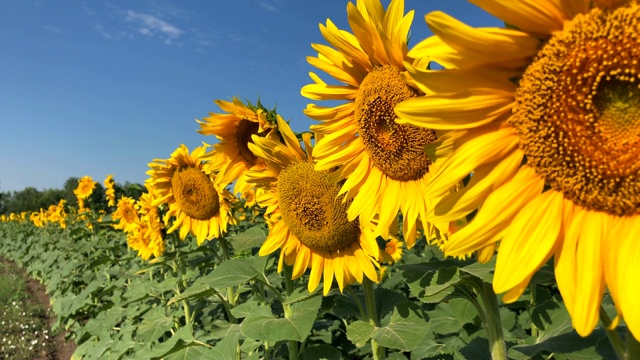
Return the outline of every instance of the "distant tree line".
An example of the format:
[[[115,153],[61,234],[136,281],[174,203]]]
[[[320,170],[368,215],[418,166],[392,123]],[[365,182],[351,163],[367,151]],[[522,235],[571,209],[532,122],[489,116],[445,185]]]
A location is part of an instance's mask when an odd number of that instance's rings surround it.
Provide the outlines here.
[[[62,199],[66,200],[67,206],[78,207],[77,199],[73,191],[77,188],[79,177],[71,177],[66,180],[62,189],[51,189],[39,190],[33,187],[28,187],[19,191],[10,191],[4,192],[0,191],[0,214],[4,214],[39,211],[42,208],[47,209],[50,205],[57,204]],[[95,212],[101,210],[108,211],[107,200],[105,194],[105,189],[101,182],[97,181],[95,188],[85,205]],[[116,197],[127,196],[131,197],[137,200],[145,189],[143,185],[135,183],[131,183],[127,181],[124,185],[116,184]]]

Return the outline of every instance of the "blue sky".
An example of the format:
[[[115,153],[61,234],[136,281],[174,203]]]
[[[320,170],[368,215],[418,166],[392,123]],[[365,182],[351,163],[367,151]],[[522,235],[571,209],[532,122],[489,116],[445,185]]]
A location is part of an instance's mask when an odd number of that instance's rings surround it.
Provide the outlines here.
[[[14,0],[0,2],[0,185],[0,191],[20,190],[30,185],[40,189],[61,188],[66,178],[88,175],[101,182],[111,173],[117,182],[144,182],[148,163],[155,158],[167,158],[182,142],[190,148],[214,141],[213,137],[198,134],[196,120],[220,110],[212,101],[238,96],[255,102],[259,96],[263,104],[277,109],[296,131],[304,131],[313,123],[301,112],[310,101],[300,96],[300,88],[311,82],[307,74],[314,70],[304,58],[315,55],[310,43],[325,43],[317,26],[329,18],[342,29],[347,29],[346,1],[294,0],[181,1],[151,0],[130,1],[48,0]],[[500,26],[500,22],[465,0],[405,0],[405,11],[415,10],[410,47],[429,34],[423,15],[435,10],[442,10],[474,26]]]

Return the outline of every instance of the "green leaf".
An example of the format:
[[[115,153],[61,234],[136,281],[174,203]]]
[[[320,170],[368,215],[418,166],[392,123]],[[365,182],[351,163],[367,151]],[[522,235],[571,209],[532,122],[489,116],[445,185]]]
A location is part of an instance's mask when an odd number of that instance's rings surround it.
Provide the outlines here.
[[[147,358],[156,359],[163,358],[172,353],[179,350],[187,344],[191,343],[195,340],[193,336],[193,323],[189,323],[176,331],[171,338],[164,342],[158,344],[152,347],[150,352],[147,354]]]
[[[263,228],[258,226],[254,226],[241,233],[233,235],[229,237],[229,241],[232,245],[234,250],[238,253],[258,247],[260,247],[265,240],[267,235]]]
[[[284,304],[292,304],[296,302],[302,301],[312,297],[319,296],[320,294],[320,286],[315,291],[310,293],[305,285],[304,287],[298,287],[288,296],[284,302]]]
[[[229,259],[218,266],[206,277],[207,281],[204,283],[207,285],[218,290],[226,289],[226,288],[243,284],[250,280],[260,276],[266,281],[263,270],[268,259],[268,257],[253,256],[249,258]]]
[[[429,283],[422,293],[421,300],[425,302],[439,302],[447,296],[452,294],[455,290],[454,285],[460,282],[460,270],[455,266],[438,269]]]
[[[342,356],[341,352],[333,346],[326,344],[320,344],[306,347],[300,355],[300,360],[341,360]]]
[[[551,299],[543,302],[534,308],[531,313],[532,322],[539,328],[537,342],[542,342],[555,336],[570,332],[573,330],[571,317],[563,304],[555,299]]]
[[[406,301],[397,305],[392,314],[388,324],[384,327],[376,328],[371,336],[374,339],[383,347],[397,349],[404,351],[410,351],[422,341],[425,335],[425,330],[428,325],[420,313],[419,307],[410,301]],[[420,328],[420,332],[415,330]]]
[[[477,312],[471,303],[465,299],[453,299],[447,303],[439,303],[434,310],[429,312],[429,323],[433,332],[444,335],[459,332],[464,324],[472,322],[476,315],[477,317]]]
[[[304,341],[310,333],[321,303],[322,297],[314,297],[309,299],[291,304],[291,315],[286,318],[276,318],[269,307],[264,306],[260,306],[254,309],[245,319],[242,324],[242,331],[245,336],[259,340],[267,341],[273,343],[283,340],[289,340]]]
[[[437,342],[433,338],[429,336],[425,336],[423,340],[412,349],[411,354],[411,360],[419,360],[431,357],[435,355],[445,354],[445,345]]]
[[[495,266],[496,257],[494,256],[490,261],[486,263],[474,262],[471,264],[460,268],[460,271],[465,273],[476,277],[482,280],[483,282],[492,283]]]
[[[215,327],[208,328],[208,339],[223,339],[240,332],[242,326],[238,324],[232,324],[223,320],[219,320],[214,322]]]
[[[398,304],[399,304],[408,300],[405,295],[396,291],[391,290],[378,287],[375,290],[376,305],[378,313],[380,319],[384,317],[388,313],[394,310]]]
[[[565,307],[558,298],[552,298],[537,305],[531,312],[532,321],[538,328],[538,335],[533,343],[521,343],[509,348],[509,356],[517,359],[530,358],[539,353],[546,354],[554,353],[554,359],[596,359],[601,357],[608,358],[617,358],[602,329],[597,329],[590,335],[584,338],[580,336],[573,330],[571,318]]]
[[[482,359],[491,359],[491,355],[489,342],[486,338],[476,337],[470,342],[462,348],[460,349],[460,353],[468,359],[475,359],[473,358]]]
[[[578,359],[588,360],[593,359],[615,359],[616,355],[609,343],[604,330],[600,329],[596,329],[592,334],[584,338],[579,335],[575,332],[566,333],[546,339],[542,342],[538,342],[530,345],[515,345],[509,349],[508,354],[509,358],[520,359],[530,358],[540,353],[546,355],[553,354],[553,359],[565,359],[569,360]]]
[[[236,352],[237,344],[239,340],[239,333],[234,333],[220,341],[209,351],[208,356],[213,359],[220,360],[236,360]]]
[[[194,343],[190,343],[180,348],[180,349],[165,356],[163,359],[168,360],[196,360],[205,359],[215,360],[220,359],[211,355],[210,349],[200,345]]]
[[[238,319],[247,317],[252,310],[259,306],[259,302],[254,300],[250,300],[248,301],[243,303],[231,309],[231,311],[232,315]]]
[[[417,297],[422,301],[428,303],[438,303],[446,299],[454,298],[463,296],[454,285],[458,284],[462,280],[458,266],[466,264],[465,262],[455,261],[451,259],[440,261],[433,261],[426,263],[422,263],[407,265],[400,267],[409,287],[411,294]]]
[[[165,316],[165,308],[155,308],[146,315],[144,319],[137,328],[136,338],[147,343],[158,340],[162,335],[173,327],[174,322],[172,318]]]
[[[173,305],[175,303],[183,300],[192,299],[198,299],[205,298],[211,295],[215,292],[212,288],[205,286],[200,286],[194,283],[194,284],[180,294],[176,295],[167,302],[167,306]]]
[[[371,324],[365,321],[357,320],[347,325],[347,336],[350,341],[357,347],[364,347],[371,338],[376,328]]]

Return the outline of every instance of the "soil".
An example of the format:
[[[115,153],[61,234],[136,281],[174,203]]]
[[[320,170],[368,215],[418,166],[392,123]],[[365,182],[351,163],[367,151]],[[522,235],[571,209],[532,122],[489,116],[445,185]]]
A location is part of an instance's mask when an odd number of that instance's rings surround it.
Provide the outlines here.
[[[49,315],[49,326],[52,327],[55,322],[55,315],[51,310],[49,297],[46,293],[46,288],[38,281],[29,277],[25,271],[19,267],[14,262],[0,257],[0,263],[3,263],[14,268],[16,273],[22,275],[27,283],[28,290],[33,299],[37,300],[47,312]],[[53,346],[49,347],[52,349],[49,354],[39,354],[33,360],[69,360],[76,349],[76,344],[71,340],[65,341],[66,332],[62,332],[53,338]]]

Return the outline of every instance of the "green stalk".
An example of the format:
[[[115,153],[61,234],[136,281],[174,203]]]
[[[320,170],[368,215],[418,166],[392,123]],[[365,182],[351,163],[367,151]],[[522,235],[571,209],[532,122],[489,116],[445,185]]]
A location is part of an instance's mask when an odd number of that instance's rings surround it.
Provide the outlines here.
[[[531,294],[530,309],[533,309],[535,306],[535,302],[537,290],[537,284],[535,283],[531,283],[529,287],[530,293]],[[539,336],[538,335],[538,329],[536,325],[532,322],[531,323],[531,335],[535,337]]]
[[[295,287],[292,278],[291,280],[293,270],[291,266],[285,264],[284,268],[285,286],[288,297],[293,293]],[[297,360],[299,351],[299,345],[297,341],[293,340],[288,340],[289,360]],[[287,303],[288,304],[283,304],[285,318],[289,318],[293,315],[291,305]]]
[[[617,357],[620,359],[626,359],[625,345],[622,339],[618,333],[615,329],[608,329],[612,322],[604,309],[601,304],[600,309],[599,316],[609,340],[616,353]]]
[[[497,298],[490,283],[482,282],[477,289],[484,306],[486,321],[484,324],[486,329],[491,351],[492,360],[507,360],[507,352],[502,330],[502,326]]]
[[[238,298],[234,287],[227,287],[227,293],[228,313],[229,318],[231,323],[237,324],[237,320],[231,313],[230,309],[236,307]],[[218,240],[223,252],[223,257],[225,261],[230,259],[230,251],[228,241],[224,238],[219,238]],[[240,342],[238,341],[236,345],[236,360],[241,360],[242,354]]]
[[[365,310],[360,300],[357,295],[352,289],[351,287],[347,287],[346,290],[350,293],[354,300],[359,310],[360,314],[363,319],[367,319],[368,315]]]
[[[640,359],[640,343],[629,330],[627,326],[626,339],[626,345],[625,360]]]
[[[365,276],[362,283],[365,299],[368,322],[375,327],[379,327],[379,321],[378,317],[374,291],[373,283],[370,279]],[[371,339],[372,351],[374,360],[386,360],[386,352],[384,347],[380,345],[373,339]]]

